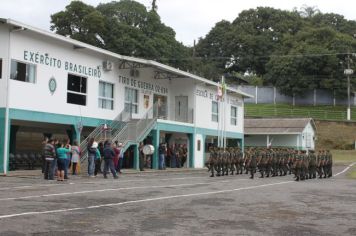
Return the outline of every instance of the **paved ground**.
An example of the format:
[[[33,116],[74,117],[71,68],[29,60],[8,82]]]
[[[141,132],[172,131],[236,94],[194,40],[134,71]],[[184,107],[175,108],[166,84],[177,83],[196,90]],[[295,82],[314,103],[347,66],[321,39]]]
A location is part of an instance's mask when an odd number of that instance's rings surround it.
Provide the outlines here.
[[[209,178],[206,171],[174,172],[164,172],[122,175],[119,180],[110,179],[78,177],[64,183],[45,181],[35,176],[23,177],[0,177],[0,235],[152,235],[348,235],[356,235],[356,181],[345,178],[345,166],[336,166],[333,173],[341,173],[331,179],[311,180],[300,182],[294,182],[291,176],[249,180],[247,175]]]

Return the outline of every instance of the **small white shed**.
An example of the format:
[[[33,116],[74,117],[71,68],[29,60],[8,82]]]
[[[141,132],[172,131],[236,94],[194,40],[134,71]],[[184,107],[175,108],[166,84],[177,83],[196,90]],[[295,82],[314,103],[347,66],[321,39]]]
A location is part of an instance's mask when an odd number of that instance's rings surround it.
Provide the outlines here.
[[[246,147],[286,147],[293,148],[299,150],[315,150],[316,131],[316,127],[313,119],[309,118],[269,118],[267,119],[245,119],[244,126],[244,139]]]

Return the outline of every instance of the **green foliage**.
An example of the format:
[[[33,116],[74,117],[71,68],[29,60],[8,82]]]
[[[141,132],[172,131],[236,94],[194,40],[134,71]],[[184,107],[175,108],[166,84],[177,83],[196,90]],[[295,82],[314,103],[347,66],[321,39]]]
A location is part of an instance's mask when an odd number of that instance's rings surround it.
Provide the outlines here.
[[[104,17],[93,7],[85,4],[79,1],[73,1],[67,6],[65,11],[61,11],[51,16],[51,30],[56,31],[56,33],[81,41],[97,46],[103,46],[100,36],[104,27]]]
[[[175,39],[175,33],[173,29],[164,25],[156,11],[157,7],[155,2],[151,11],[148,11],[145,6],[135,1],[129,0],[122,0],[103,4],[99,4],[96,8],[78,1],[73,1],[67,6],[65,10],[52,15],[52,24],[51,29],[62,35],[71,37],[76,39],[120,54],[156,60],[180,68],[187,68],[190,63],[186,59],[190,53],[189,49]]]
[[[346,20],[343,16],[335,14],[323,14],[315,7],[302,6],[301,11],[284,11],[267,7],[260,7],[243,11],[239,15],[232,23],[225,21],[218,23],[205,38],[200,39],[197,48],[197,55],[206,58],[206,63],[212,66],[216,65],[216,72],[232,72],[253,74],[263,79],[263,85],[274,85],[283,93],[288,95],[297,94],[301,95],[308,89],[320,88],[334,91],[337,97],[344,97],[346,90],[346,78],[342,71],[347,68],[346,55],[348,51],[356,52],[356,41],[353,37],[356,32],[356,22]],[[350,82],[356,86],[354,79]],[[351,62],[351,68],[356,67]],[[224,67],[228,62],[229,68]]]

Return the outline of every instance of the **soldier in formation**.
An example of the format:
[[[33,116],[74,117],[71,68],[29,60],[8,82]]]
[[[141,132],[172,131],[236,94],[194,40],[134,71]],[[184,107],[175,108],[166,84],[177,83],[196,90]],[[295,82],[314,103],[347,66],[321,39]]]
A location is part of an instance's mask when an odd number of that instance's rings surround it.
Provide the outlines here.
[[[260,178],[291,175],[293,173],[296,181],[317,178],[328,178],[332,176],[332,166],[333,164],[331,152],[327,150],[320,150],[316,153],[311,149],[308,154],[306,151],[297,151],[297,150],[286,148],[247,148],[243,154],[240,148],[235,147],[225,148],[210,147],[209,150],[210,154],[205,164],[211,174],[210,177],[239,174],[249,174],[251,179],[253,179],[256,173],[260,173]]]

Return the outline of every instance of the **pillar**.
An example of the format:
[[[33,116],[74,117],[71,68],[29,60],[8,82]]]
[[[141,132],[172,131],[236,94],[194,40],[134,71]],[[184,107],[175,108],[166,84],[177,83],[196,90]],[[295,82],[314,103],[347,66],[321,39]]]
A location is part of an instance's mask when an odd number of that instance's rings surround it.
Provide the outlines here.
[[[9,151],[10,149],[9,153],[14,153],[12,154],[16,153],[16,143],[17,143],[16,141],[17,133],[20,127],[20,126],[13,125],[11,126],[10,135],[10,144]]]
[[[194,159],[195,143],[195,134],[190,134],[188,135],[189,139],[189,166],[187,167],[192,168],[194,168],[195,164],[194,166]]]
[[[133,145],[133,155],[134,153],[133,160],[133,168],[137,170],[139,170],[139,157],[138,144],[134,144],[136,145]]]
[[[160,131],[158,129],[150,131],[152,132],[152,145],[153,145],[155,150],[152,156],[152,168],[154,169],[158,169],[158,164],[159,156],[158,158],[159,152],[159,143],[160,135],[159,137]]]
[[[5,115],[5,108],[0,108],[0,173],[7,175],[9,164],[9,154],[8,150],[5,154],[5,149],[10,150],[8,149],[10,142],[10,132],[11,130],[10,123],[9,121],[8,128],[8,141],[9,142],[5,143],[5,128],[6,124]]]
[[[206,154],[205,145],[206,135],[203,134],[202,137],[201,149],[203,154],[203,166],[206,162]]]
[[[75,135],[75,132],[73,132],[73,128],[71,129],[67,129],[66,132],[68,137],[70,141],[70,144],[74,143],[73,142],[73,135]]]

